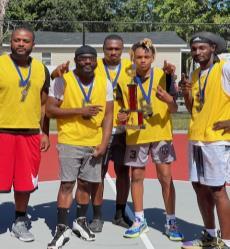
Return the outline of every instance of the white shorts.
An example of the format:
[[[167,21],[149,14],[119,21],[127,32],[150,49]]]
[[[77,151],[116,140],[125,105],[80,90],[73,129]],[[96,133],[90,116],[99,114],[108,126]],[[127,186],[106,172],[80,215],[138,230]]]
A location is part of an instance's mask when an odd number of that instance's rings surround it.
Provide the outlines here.
[[[176,157],[174,147],[172,143],[172,141],[160,141],[158,142],[148,143],[144,144],[132,145],[127,145],[126,147],[125,160],[125,165],[133,167],[145,167],[147,163],[149,153],[151,154],[152,160],[155,164],[170,163],[176,160]]]
[[[225,184],[230,182],[230,146],[222,145],[209,145],[201,146],[193,145],[191,142],[189,145],[189,157],[190,179],[193,182],[199,182],[204,185],[211,186],[221,186]]]

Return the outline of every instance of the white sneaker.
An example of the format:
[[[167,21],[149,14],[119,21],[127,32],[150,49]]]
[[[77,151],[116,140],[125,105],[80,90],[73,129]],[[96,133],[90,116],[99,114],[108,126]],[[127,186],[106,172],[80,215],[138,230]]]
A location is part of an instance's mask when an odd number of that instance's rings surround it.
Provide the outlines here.
[[[87,222],[86,217],[79,217],[79,218],[75,220],[74,219],[73,226],[72,230],[74,234],[83,239],[89,241],[94,241],[95,239],[95,235],[90,229]]]
[[[70,238],[71,230],[69,227],[63,224],[58,224],[56,228],[56,231],[54,236],[51,242],[48,244],[47,249],[57,249],[61,248],[64,244],[68,242]]]
[[[30,232],[28,228],[29,224],[29,220],[28,217],[24,217],[18,217],[14,223],[13,222],[12,228],[11,235],[17,238],[22,241],[27,242],[35,241],[34,240],[34,235]]]

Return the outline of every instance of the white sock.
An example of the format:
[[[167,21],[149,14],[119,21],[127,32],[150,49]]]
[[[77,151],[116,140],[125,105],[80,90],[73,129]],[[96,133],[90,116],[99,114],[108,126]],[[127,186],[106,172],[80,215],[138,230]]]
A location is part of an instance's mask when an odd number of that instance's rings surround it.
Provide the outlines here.
[[[144,221],[144,211],[138,211],[140,212],[135,212],[135,218],[137,218],[137,220],[142,221]]]
[[[213,237],[217,237],[217,229],[206,229],[205,227],[205,229],[209,234],[210,235]]]
[[[230,240],[226,240],[222,239],[222,240],[225,244],[226,245],[229,247],[230,247]]]
[[[176,220],[175,214],[171,214],[171,215],[166,214],[166,224],[169,225],[170,225],[170,220]]]

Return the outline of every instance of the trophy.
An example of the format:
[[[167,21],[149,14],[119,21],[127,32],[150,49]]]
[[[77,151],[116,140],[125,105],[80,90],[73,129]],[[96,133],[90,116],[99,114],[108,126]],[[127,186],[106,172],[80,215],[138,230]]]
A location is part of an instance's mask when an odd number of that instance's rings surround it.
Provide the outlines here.
[[[136,76],[136,72],[135,65],[132,65],[132,66],[126,69],[126,73],[132,78],[131,83],[127,84],[128,90],[128,104],[129,108],[120,110],[120,112],[124,112],[128,114],[129,116],[128,120],[120,123],[120,125],[130,129],[136,129],[136,130],[145,128],[144,123],[144,116],[143,111],[142,109],[138,109],[137,90],[137,83],[135,83],[134,78]]]

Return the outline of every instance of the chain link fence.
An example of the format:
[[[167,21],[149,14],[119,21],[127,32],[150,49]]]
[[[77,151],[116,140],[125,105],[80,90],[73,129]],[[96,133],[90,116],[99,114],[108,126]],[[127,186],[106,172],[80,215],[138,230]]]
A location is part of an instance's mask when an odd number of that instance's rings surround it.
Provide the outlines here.
[[[82,39],[84,44],[84,34],[90,32],[106,32],[110,33],[121,32],[152,32],[171,31],[175,31],[179,37],[183,39],[186,42],[188,42],[192,34],[196,32],[203,31],[209,31],[220,34],[223,38],[224,37],[228,44],[228,51],[230,54],[230,23],[223,24],[203,23],[196,24],[190,23],[167,23],[145,22],[115,22],[93,21],[69,21],[51,20],[53,21],[43,20],[30,21],[20,20],[3,20],[5,21],[0,21],[0,25],[3,29],[2,41],[9,41],[9,37],[11,33],[17,26],[26,25],[30,27],[35,31],[69,32],[73,33],[74,32],[82,33]],[[189,116],[184,105],[183,97],[179,94],[178,101],[179,108],[180,112],[174,115],[173,116],[173,121],[174,129],[179,130],[187,130],[189,121]],[[183,72],[188,71],[189,53],[182,53],[181,64],[182,69],[180,70]]]

